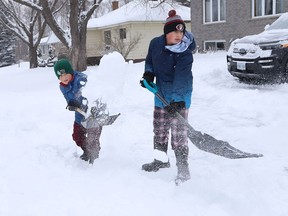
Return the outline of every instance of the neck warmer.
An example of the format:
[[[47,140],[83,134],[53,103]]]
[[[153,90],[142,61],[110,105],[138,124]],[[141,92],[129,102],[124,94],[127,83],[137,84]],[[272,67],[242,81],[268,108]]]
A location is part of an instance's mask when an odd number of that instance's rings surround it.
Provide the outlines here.
[[[191,43],[193,42],[194,38],[191,32],[185,31],[185,33],[182,40],[178,43],[174,45],[166,46],[164,47],[167,49],[171,51],[172,52],[177,53],[181,53],[187,50]]]

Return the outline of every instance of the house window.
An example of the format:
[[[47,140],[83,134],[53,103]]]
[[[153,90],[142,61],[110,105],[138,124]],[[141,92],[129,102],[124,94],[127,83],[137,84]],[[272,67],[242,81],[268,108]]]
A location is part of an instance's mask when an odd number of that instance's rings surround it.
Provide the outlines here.
[[[283,13],[285,12],[284,7],[284,0],[277,0],[276,3],[276,14]]]
[[[286,12],[285,11],[284,8],[284,1],[286,0],[252,0],[253,16],[254,17],[264,16],[273,15]]]
[[[47,46],[46,45],[42,45],[40,49],[41,49],[43,55],[46,55],[47,52],[46,49]]]
[[[104,36],[105,50],[110,50],[111,44],[111,31],[110,30],[108,31],[104,31]]]
[[[226,19],[226,0],[205,0],[203,1],[204,7],[204,23],[207,23],[225,21]]]
[[[104,39],[105,45],[111,45],[111,31],[110,30],[108,31],[104,31]]]
[[[204,41],[204,50],[207,51],[212,51],[225,50],[225,41],[223,40],[219,40],[221,41]]]
[[[121,39],[126,39],[126,28],[122,28],[119,30],[120,38]]]

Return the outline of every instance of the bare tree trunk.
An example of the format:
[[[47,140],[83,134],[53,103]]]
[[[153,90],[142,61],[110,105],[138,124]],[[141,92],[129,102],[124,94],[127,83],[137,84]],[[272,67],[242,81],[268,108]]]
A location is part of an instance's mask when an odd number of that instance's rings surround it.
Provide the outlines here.
[[[79,41],[75,43],[78,43],[77,45],[75,44],[72,46],[71,53],[71,60],[73,64],[73,68],[77,69],[79,71],[85,71],[87,68],[87,64],[86,47],[86,43],[80,42]]]
[[[57,37],[63,44],[65,47],[69,48],[69,45],[67,40],[65,37],[65,35],[67,35],[58,25],[53,15],[53,10],[54,10],[56,5],[58,2],[58,0],[54,0],[52,7],[51,6],[47,0],[42,0],[38,1],[42,4],[40,4],[43,8],[43,10],[41,12],[47,23],[51,29]],[[77,26],[77,22],[73,24]],[[74,2],[78,2],[76,1],[74,0]],[[23,2],[22,4],[24,4]]]
[[[87,63],[86,44],[86,29],[82,29],[82,31],[78,32],[74,32],[75,36],[72,36],[73,40],[72,41],[72,47],[70,57],[71,55],[71,60],[73,64],[73,68],[77,69],[79,71],[85,71],[87,68]]]
[[[81,17],[80,12],[81,14],[81,10],[85,10],[85,2],[80,6],[78,2],[79,1],[76,1],[70,0],[70,20],[69,20],[71,28],[72,47],[71,52],[71,60],[74,68],[79,71],[84,71],[87,69],[87,65],[86,42],[87,24],[87,20],[84,19],[87,17]]]
[[[0,1],[0,5],[3,9],[0,10],[0,19],[3,23],[6,28],[10,30],[20,39],[26,44],[28,45],[29,50],[29,54],[30,68],[35,68],[38,66],[37,55],[36,51],[39,44],[44,33],[47,24],[42,19],[41,15],[39,11],[32,8],[26,12],[28,18],[24,19],[23,16],[19,15],[17,10],[19,5],[14,4],[10,1],[8,2]]]
[[[37,46],[36,48],[32,46],[29,45],[29,54],[30,68],[37,68],[38,66],[37,54],[36,50],[37,52]]]
[[[87,25],[88,21],[92,15],[96,8],[98,8],[102,1],[100,0],[94,1],[94,4],[90,6],[86,12],[86,7],[87,1],[79,0],[69,0],[69,9],[70,7],[69,19],[70,35],[63,29],[58,25],[57,20],[54,13],[56,8],[56,4],[59,3],[59,0],[50,1],[44,0],[39,0],[34,3],[30,1],[22,0],[12,0],[18,3],[26,6],[32,8],[41,13],[47,23],[55,34],[67,49],[70,49],[70,56],[74,69],[79,71],[83,71],[87,69],[86,55],[86,43]],[[65,0],[64,4],[68,3]],[[69,42],[71,38],[71,43]]]

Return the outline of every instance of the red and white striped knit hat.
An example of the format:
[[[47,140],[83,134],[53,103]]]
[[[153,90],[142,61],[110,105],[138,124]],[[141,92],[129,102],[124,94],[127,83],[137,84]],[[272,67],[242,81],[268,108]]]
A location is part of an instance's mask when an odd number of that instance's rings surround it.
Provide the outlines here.
[[[168,14],[169,17],[166,20],[164,27],[164,34],[167,34],[173,31],[180,31],[185,32],[186,27],[184,22],[181,17],[182,16],[176,15],[176,11],[173,9],[174,10],[170,10]]]

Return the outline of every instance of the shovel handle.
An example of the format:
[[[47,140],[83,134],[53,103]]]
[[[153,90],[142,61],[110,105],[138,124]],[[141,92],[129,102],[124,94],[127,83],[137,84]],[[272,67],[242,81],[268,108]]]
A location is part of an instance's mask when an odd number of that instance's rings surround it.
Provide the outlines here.
[[[158,91],[158,89],[155,83],[151,82],[150,83],[149,85],[148,82],[144,79],[143,78],[143,83],[146,88],[151,92],[154,94],[156,94]]]
[[[86,118],[86,113],[79,108],[76,108],[76,111],[82,115]]]
[[[156,84],[152,82],[151,81],[149,85],[148,83],[144,78],[143,82],[144,86],[151,92],[158,97],[165,106],[169,106],[169,103],[159,94],[158,89]]]

